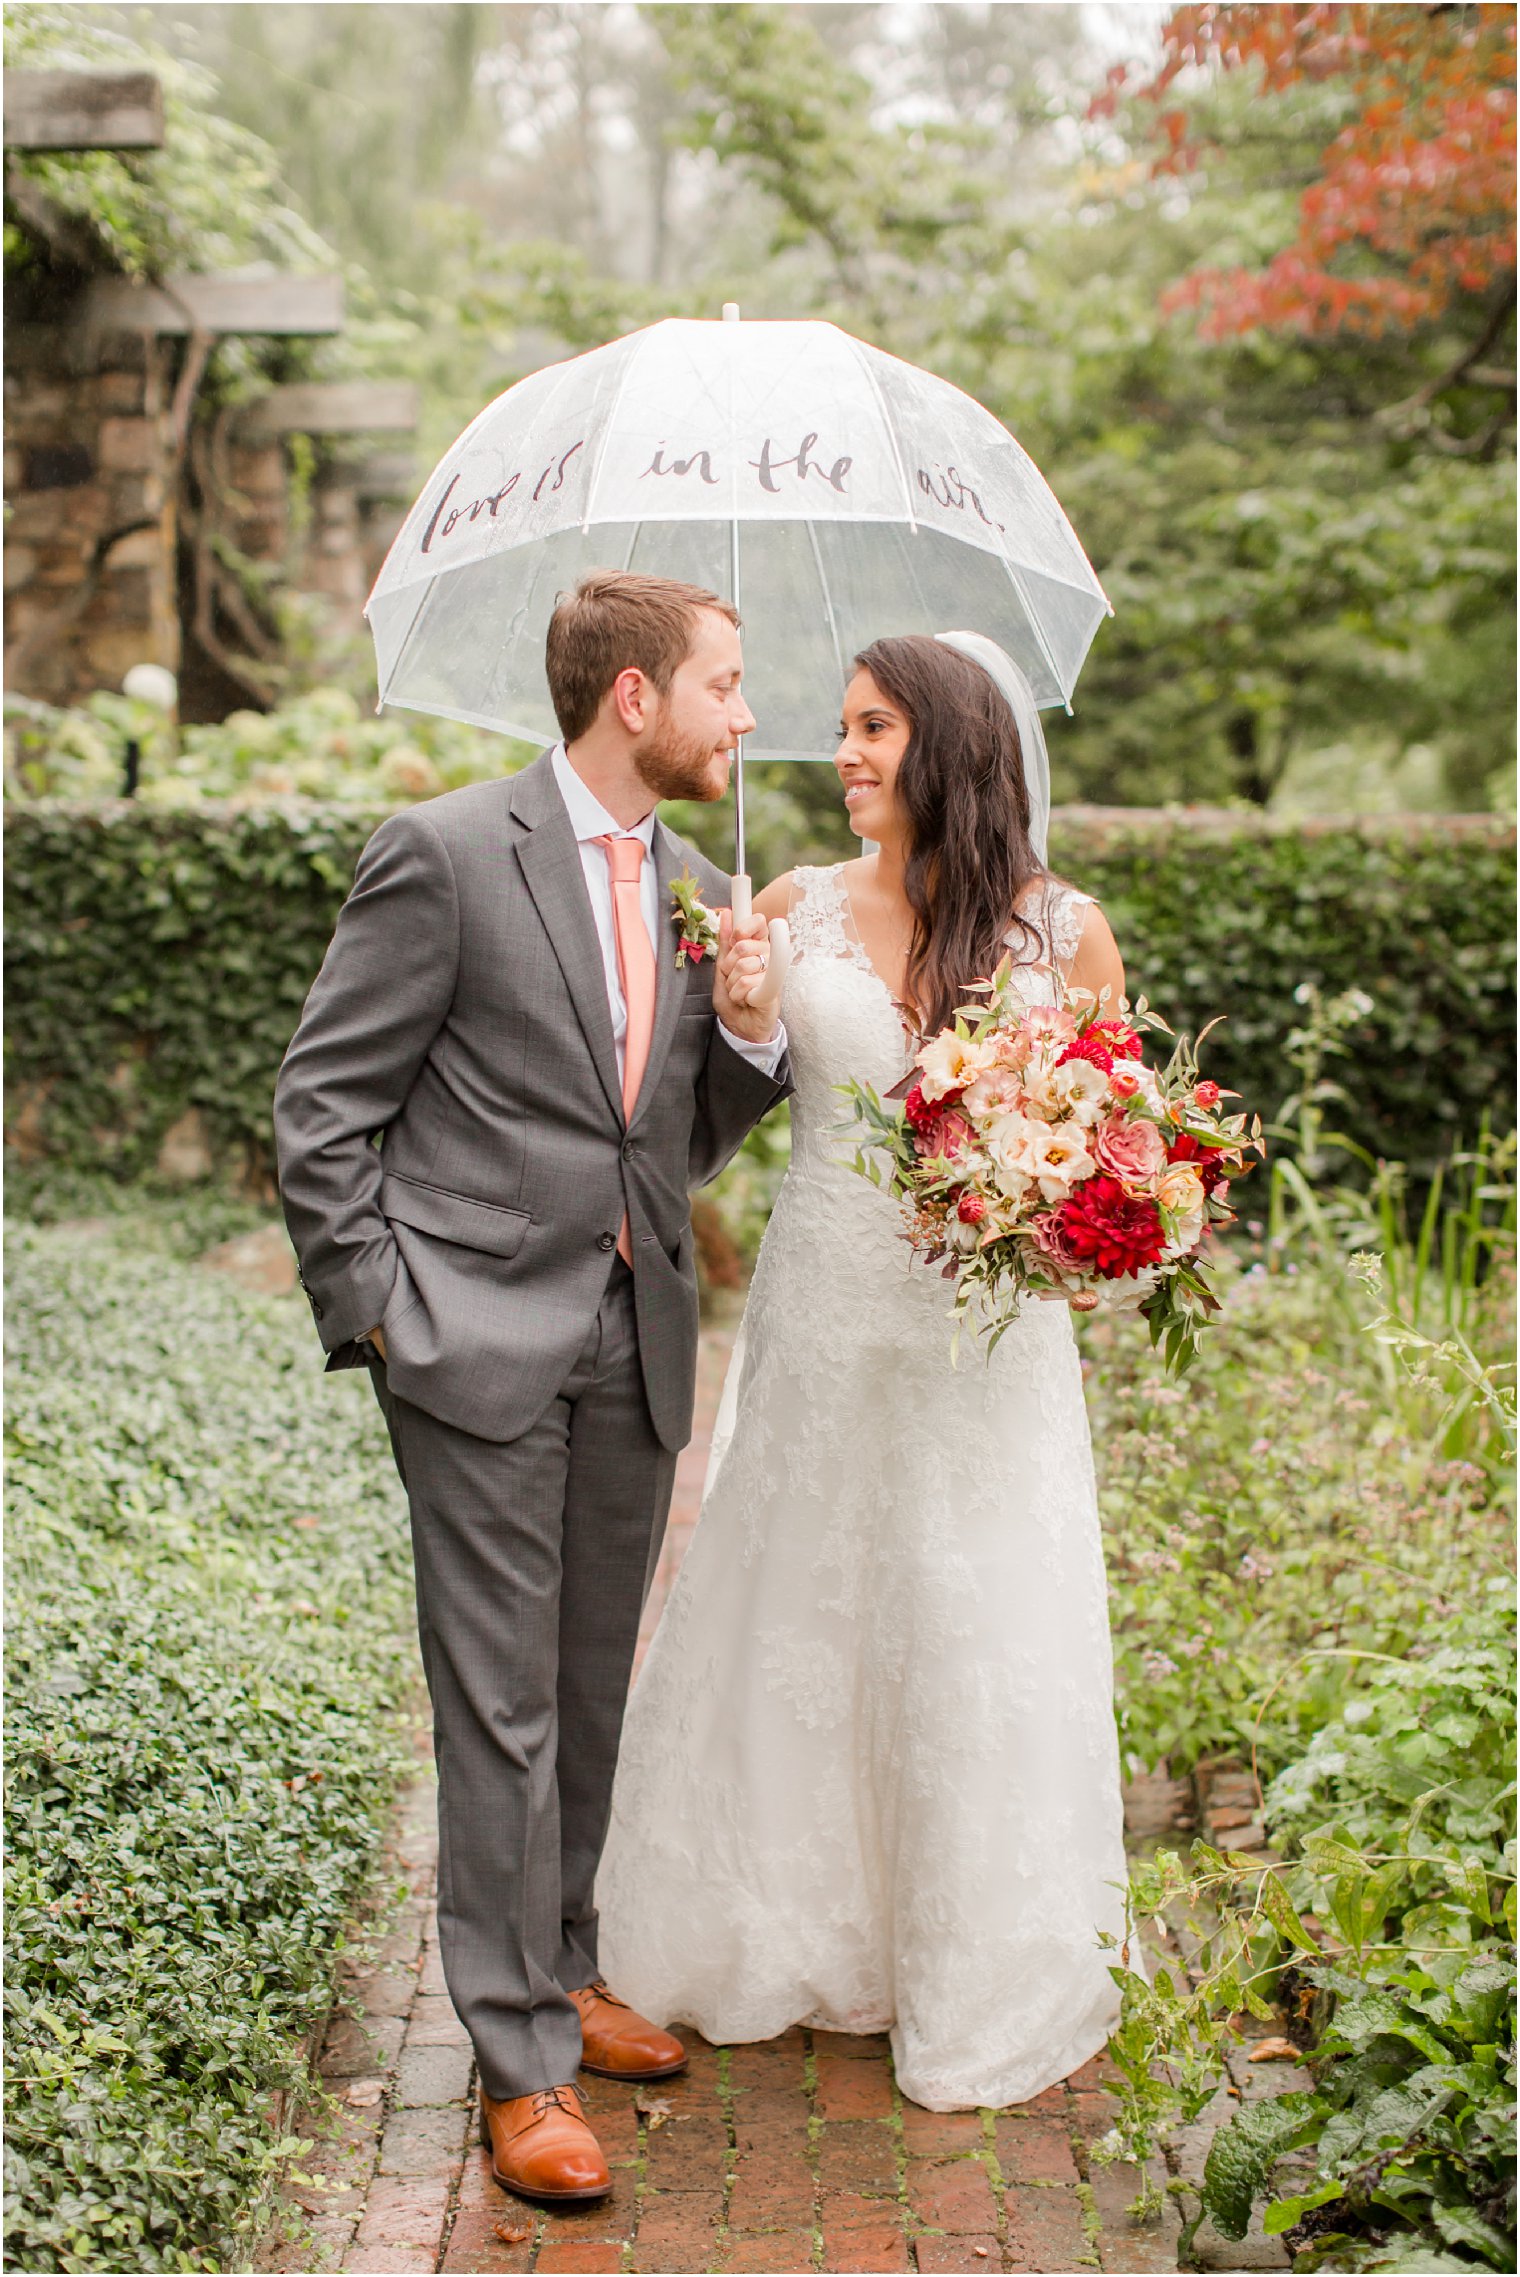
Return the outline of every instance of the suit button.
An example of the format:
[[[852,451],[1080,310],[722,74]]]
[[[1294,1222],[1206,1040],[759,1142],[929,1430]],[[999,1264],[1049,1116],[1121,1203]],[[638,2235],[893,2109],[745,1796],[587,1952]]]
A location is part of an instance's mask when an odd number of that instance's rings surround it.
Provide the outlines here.
[[[616,1236],[610,1233],[605,1232],[598,1236],[597,1243],[598,1248],[603,1251],[612,1251],[616,1245]]]
[[[628,1140],[622,1145],[622,1156],[625,1161],[631,1160],[635,1157],[637,1150],[635,1142]]]

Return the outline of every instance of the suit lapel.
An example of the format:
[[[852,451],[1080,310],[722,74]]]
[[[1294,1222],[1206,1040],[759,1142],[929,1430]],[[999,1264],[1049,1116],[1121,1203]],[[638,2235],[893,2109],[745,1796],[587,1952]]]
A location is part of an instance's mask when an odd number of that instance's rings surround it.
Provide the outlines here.
[[[526,830],[515,846],[520,867],[562,970],[597,1073],[615,1114],[621,1123],[623,1110],[603,959],[587,890],[580,852],[547,755],[513,780],[512,812]],[[660,1005],[657,1000],[656,1038],[659,1032]]]
[[[656,818],[652,848],[658,885],[659,918],[656,933],[657,991],[654,1025],[649,1054],[630,1124],[636,1124],[647,1103],[652,1099],[674,1036],[676,1023],[687,994],[686,972],[675,963],[678,946],[675,924],[670,921],[672,884],[687,865],[675,839]]]

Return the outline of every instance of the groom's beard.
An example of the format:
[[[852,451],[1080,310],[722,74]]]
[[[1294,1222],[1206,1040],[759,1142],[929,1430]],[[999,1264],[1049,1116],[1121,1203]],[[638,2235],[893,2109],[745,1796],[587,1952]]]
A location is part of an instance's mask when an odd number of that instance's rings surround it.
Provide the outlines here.
[[[657,800],[690,800],[710,803],[724,796],[728,786],[727,754],[716,752],[703,737],[681,732],[663,715],[651,741],[633,752],[635,774]]]

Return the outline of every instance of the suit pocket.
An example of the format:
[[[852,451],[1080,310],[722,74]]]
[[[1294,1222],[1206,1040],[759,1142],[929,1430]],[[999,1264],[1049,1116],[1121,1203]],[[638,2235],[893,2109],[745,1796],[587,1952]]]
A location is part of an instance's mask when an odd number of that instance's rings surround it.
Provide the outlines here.
[[[387,1218],[449,1242],[504,1258],[516,1254],[532,1221],[528,1213],[489,1204],[389,1172],[381,1177],[380,1208]]]

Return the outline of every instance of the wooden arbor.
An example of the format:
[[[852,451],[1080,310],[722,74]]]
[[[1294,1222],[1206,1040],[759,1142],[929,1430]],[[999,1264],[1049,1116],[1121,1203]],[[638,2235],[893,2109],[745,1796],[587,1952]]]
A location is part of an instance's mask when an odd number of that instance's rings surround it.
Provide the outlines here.
[[[233,417],[196,415],[199,385],[217,341],[235,335],[277,338],[334,336],[345,320],[341,277],[246,271],[223,275],[178,273],[144,284],[122,275],[89,223],[62,211],[32,178],[7,161],[9,205],[41,252],[46,284],[14,305],[7,375],[6,494],[12,508],[6,564],[8,685],[65,704],[102,685],[115,686],[134,661],[160,661],[181,675],[188,716],[214,716],[232,703],[267,701],[282,655],[264,600],[264,589],[287,573],[288,481],[282,435],[400,431],[416,424],[415,390],[379,383],[275,389],[255,411],[246,445],[266,454],[252,493],[232,482]],[[154,149],[164,144],[163,91],[151,73],[18,71],[5,73],[5,144],[8,153]],[[308,561],[313,588],[341,607],[367,587],[366,563],[341,559],[364,547],[357,503],[348,540],[322,528]]]

